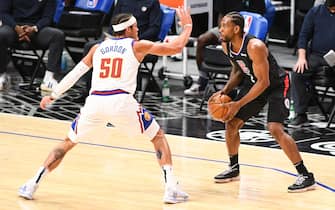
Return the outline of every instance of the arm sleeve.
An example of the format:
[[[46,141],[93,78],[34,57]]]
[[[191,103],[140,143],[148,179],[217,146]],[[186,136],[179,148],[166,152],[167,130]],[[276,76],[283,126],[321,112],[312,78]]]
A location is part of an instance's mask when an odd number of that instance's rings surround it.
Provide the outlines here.
[[[68,73],[61,81],[57,86],[53,92],[52,92],[51,96],[55,99],[59,97],[65,92],[69,89],[90,69],[90,67],[86,65],[83,61],[80,61],[73,69],[73,70]]]
[[[311,9],[306,15],[303,22],[299,35],[299,37],[297,45],[298,49],[307,49],[308,42],[310,41],[313,35],[314,21],[313,21],[315,17],[314,9]]]
[[[0,20],[2,20],[4,24],[14,28],[16,26],[16,22],[12,16],[11,13],[12,1],[10,0],[1,0],[0,3]]]

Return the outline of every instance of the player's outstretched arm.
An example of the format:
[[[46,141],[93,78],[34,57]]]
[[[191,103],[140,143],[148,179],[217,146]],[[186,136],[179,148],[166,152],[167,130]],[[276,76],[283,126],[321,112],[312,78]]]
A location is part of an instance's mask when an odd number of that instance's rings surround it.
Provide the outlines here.
[[[159,43],[151,42],[146,40],[142,40],[135,43],[134,48],[135,52],[141,52],[145,54],[166,55],[172,55],[181,52],[183,48],[187,43],[191,34],[192,30],[192,20],[190,14],[190,9],[186,9],[182,7],[176,9],[176,12],[179,19],[179,24],[182,28],[182,32],[174,39],[169,42]]]
[[[93,55],[95,51],[98,46],[97,45],[93,47],[92,47],[88,54],[64,77],[56,87],[51,94],[51,95],[43,97],[40,103],[40,107],[43,109],[46,109],[48,105],[49,105],[55,100],[60,97],[60,96],[74,85],[92,66],[92,61]]]

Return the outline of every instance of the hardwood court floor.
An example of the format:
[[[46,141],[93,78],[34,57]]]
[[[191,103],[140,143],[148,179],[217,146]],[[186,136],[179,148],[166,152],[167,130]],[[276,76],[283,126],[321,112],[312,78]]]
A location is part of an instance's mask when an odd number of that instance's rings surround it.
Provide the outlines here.
[[[242,145],[240,149],[241,175],[241,181],[224,184],[215,184],[211,178],[226,167],[227,154],[224,143],[177,136],[167,135],[172,150],[174,163],[174,170],[184,190],[190,194],[189,202],[170,205],[162,204],[163,188],[161,171],[156,162],[151,142],[143,137],[129,137],[121,134],[112,127],[110,135],[104,133],[101,139],[83,142],[73,149],[65,158],[61,165],[44,179],[35,195],[36,200],[30,201],[22,199],[17,196],[18,187],[33,175],[55,144],[62,140],[68,129],[70,122],[6,114],[0,114],[0,191],[0,209],[9,210],[17,209],[28,210],[60,210],[73,209],[84,210],[88,209],[101,210],[107,209],[168,210],[260,209],[314,209],[331,210],[335,209],[335,178],[335,159],[331,156],[303,153],[303,158],[309,169],[313,171],[318,182],[317,189],[306,193],[292,194],[286,192],[286,188],[295,181],[295,170],[281,150],[254,146]]]

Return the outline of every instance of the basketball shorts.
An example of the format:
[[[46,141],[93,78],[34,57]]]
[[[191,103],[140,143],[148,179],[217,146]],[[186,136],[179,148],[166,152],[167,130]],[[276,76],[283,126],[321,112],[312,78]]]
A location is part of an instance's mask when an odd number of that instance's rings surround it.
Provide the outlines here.
[[[125,92],[117,93],[109,91],[98,91],[98,94],[92,94],[87,97],[84,107],[81,110],[77,117],[72,123],[68,136],[73,142],[84,141],[92,138],[97,139],[103,135],[110,131],[111,127],[118,129],[129,135],[134,135],[143,134],[149,137],[150,140],[154,138],[160,128],[160,127],[152,115],[137,102],[133,95]]]
[[[267,117],[267,122],[276,122],[283,123],[286,118],[288,117],[289,113],[290,102],[289,91],[289,79],[287,74],[285,77],[281,78],[282,82],[278,86],[274,87],[270,87],[263,93],[255,99],[244,106],[238,112],[235,117],[241,119],[245,122],[250,118],[258,114],[262,110],[264,106],[268,103]],[[238,100],[248,93],[251,87],[246,86],[242,86],[236,97],[235,96],[234,101]]]

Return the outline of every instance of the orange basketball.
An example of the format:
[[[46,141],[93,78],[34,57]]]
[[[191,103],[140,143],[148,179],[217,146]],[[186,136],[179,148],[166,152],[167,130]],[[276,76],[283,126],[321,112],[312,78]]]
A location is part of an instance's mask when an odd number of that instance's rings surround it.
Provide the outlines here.
[[[215,94],[211,96],[208,101],[208,113],[211,115],[214,120],[220,121],[224,118],[228,111],[228,108],[222,104],[227,103],[231,101],[232,99],[227,95],[226,95]]]

